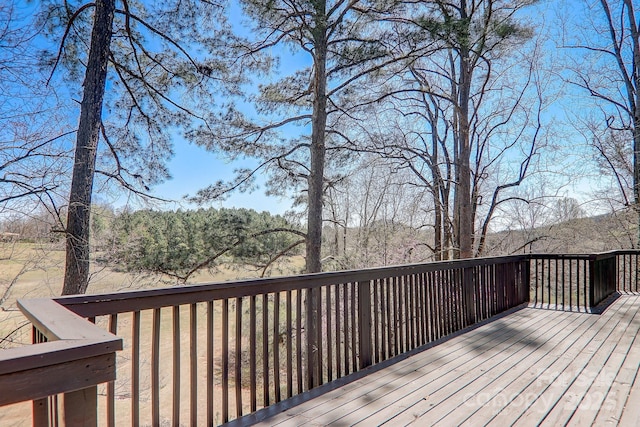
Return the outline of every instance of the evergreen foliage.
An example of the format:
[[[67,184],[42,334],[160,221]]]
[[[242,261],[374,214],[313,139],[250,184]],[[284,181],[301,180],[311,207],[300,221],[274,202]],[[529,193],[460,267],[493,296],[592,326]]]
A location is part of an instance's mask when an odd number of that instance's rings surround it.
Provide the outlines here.
[[[294,254],[295,245],[303,235],[298,229],[281,216],[249,209],[212,209],[165,211],[142,210],[133,212],[124,212],[117,216],[114,223],[115,247],[109,261],[130,272],[162,273],[186,282],[191,275],[202,269],[214,269],[222,263],[248,264],[265,270],[275,259],[286,254]]]

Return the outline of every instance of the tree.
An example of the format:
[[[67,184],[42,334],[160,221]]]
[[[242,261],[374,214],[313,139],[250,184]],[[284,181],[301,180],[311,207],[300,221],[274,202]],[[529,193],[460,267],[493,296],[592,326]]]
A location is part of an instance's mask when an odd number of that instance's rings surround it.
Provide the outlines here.
[[[96,0],[94,17],[88,59],[83,86],[84,94],[81,104],[80,117],[75,148],[73,174],[69,199],[66,233],[67,237],[65,276],[62,295],[85,293],[88,286],[89,270],[89,249],[90,213],[99,134],[102,118],[103,99],[105,90],[115,4],[115,0]]]
[[[414,172],[417,183],[427,189],[434,197],[434,248],[440,259],[477,256],[483,253],[491,222],[498,206],[511,199],[509,190],[519,185],[527,176],[540,148],[545,85],[537,65],[540,47],[530,28],[517,19],[518,12],[535,1],[461,0],[453,2],[434,1],[421,3],[421,12],[407,18],[413,26],[430,35],[422,39],[429,45],[430,53],[409,65],[408,71],[396,79],[396,85],[387,84],[380,89],[381,93],[388,93],[386,100],[394,119],[386,121],[377,135],[364,128],[358,129],[369,134],[375,150]]]
[[[263,276],[272,264],[281,257],[291,253],[291,248],[297,245],[302,232],[280,216],[273,216],[266,212],[259,213],[253,210],[241,209],[201,209],[196,211],[137,211],[132,213],[124,212],[115,218],[113,226],[116,236],[116,242],[109,258],[109,262],[122,267],[127,271],[163,274],[176,279],[181,283],[187,282],[192,275],[202,270],[215,270],[221,263],[229,263],[254,266]]]
[[[377,20],[391,13],[396,2],[354,1],[275,1],[245,0],[240,3],[245,16],[251,20],[253,40],[233,40],[225,49],[237,52],[233,61],[267,56],[266,61],[256,63],[259,72],[269,71],[269,53],[279,49],[305,55],[304,64],[288,75],[267,75],[273,80],[245,92],[245,97],[230,99],[224,110],[207,117],[208,128],[202,127],[191,133],[195,141],[212,150],[223,150],[233,158],[248,157],[258,160],[258,167],[239,171],[235,181],[228,183],[221,182],[200,191],[197,196],[200,202],[215,199],[234,189],[249,187],[257,171],[267,170],[270,174],[269,191],[282,195],[285,190],[299,191],[298,198],[306,208],[305,267],[307,274],[322,271],[321,259],[324,195],[328,184],[339,179],[337,167],[349,164],[352,159],[345,155],[338,122],[348,116],[344,101],[359,95],[352,92],[356,83],[398,60],[389,56],[388,44],[396,37],[385,26],[377,25]],[[306,335],[316,338],[320,327],[320,291],[309,289],[306,300]],[[318,339],[309,339],[306,353],[311,366],[318,366]],[[309,371],[307,381],[311,389],[318,384],[322,372]],[[245,112],[248,105],[254,106],[255,111]],[[239,103],[245,114],[239,111]],[[264,80],[264,74],[257,73]]]
[[[388,44],[392,43],[393,27],[378,25],[378,21],[392,12],[396,4],[362,1],[303,1],[281,2],[242,1],[243,14],[251,20],[253,39],[232,41],[226,48],[238,52],[234,60],[263,57],[263,61],[252,64],[263,68],[251,71],[265,81],[264,73],[273,70],[269,53],[278,50],[293,50],[295,61],[305,64],[289,74],[273,73],[266,75],[267,82],[256,87],[257,93],[247,90],[244,98],[230,99],[224,111],[208,118],[209,128],[195,129],[191,136],[200,144],[212,150],[222,149],[233,158],[244,156],[260,160],[256,168],[240,171],[235,181],[230,183],[220,182],[199,192],[196,198],[201,201],[216,199],[231,190],[250,187],[252,179],[258,171],[265,170],[270,174],[269,192],[281,194],[288,190],[299,191],[307,212],[306,271],[310,273],[322,271],[321,258],[323,197],[328,184],[339,178],[335,172],[350,160],[344,156],[338,122],[349,116],[345,110],[346,100],[354,98],[353,88],[357,82],[389,65],[396,63],[397,59],[389,56]],[[255,111],[246,112],[248,105],[254,106]],[[239,104],[245,111],[239,112]]]
[[[145,5],[123,0],[105,0],[92,3],[48,2],[45,14],[49,30],[59,44],[59,50],[49,59],[53,69],[62,64],[68,71],[65,79],[79,87],[79,75],[84,75],[83,92],[75,151],[74,169],[70,193],[67,225],[67,262],[63,294],[84,293],[88,285],[90,212],[92,193],[97,175],[107,185],[111,182],[135,194],[146,197],[149,186],[168,177],[165,161],[172,153],[171,131],[186,125],[192,120],[201,120],[192,105],[178,102],[173,98],[190,99],[184,95],[213,82],[215,77],[213,61],[197,61],[180,45],[192,43],[194,49],[200,46],[198,24],[204,22],[203,28],[210,28],[212,24],[202,21],[208,12],[218,10],[217,6],[199,2],[181,1],[152,5]],[[105,96],[107,81],[112,90]],[[91,42],[85,51],[86,39]],[[89,11],[93,11],[93,18],[89,19]]]
[[[42,28],[28,18],[30,11],[12,1],[0,3],[0,104],[0,214],[20,211],[25,212],[45,206],[54,214],[67,188],[64,175],[69,164],[69,155],[64,138],[72,132],[70,127],[61,124],[66,113],[64,106],[57,102],[54,88],[46,86],[46,75],[39,70],[36,43]]]
[[[595,110],[599,116],[596,120],[586,118],[588,136],[605,166],[613,175],[624,205],[633,207],[637,217],[637,229],[636,246],[640,244],[640,76],[637,72],[640,68],[640,35],[634,2],[630,0],[615,2],[607,0],[592,3],[585,2],[585,19],[579,21],[590,25],[586,32],[566,27],[563,34],[563,46],[580,52],[580,56],[575,58],[575,63],[568,66],[573,75],[567,80],[574,86],[582,89],[591,96]],[[586,110],[595,111],[591,107]],[[628,176],[631,182],[626,182]]]
[[[398,169],[393,165],[389,165],[388,160],[374,155],[363,156],[361,164],[344,179],[327,190],[326,216],[334,233],[327,233],[328,257],[341,269],[367,268],[385,265],[393,265],[424,261],[431,258],[434,251],[430,245],[425,243],[430,236],[429,219],[433,211],[432,202],[422,186],[417,186],[412,183],[412,172],[407,169]]]
[[[571,221],[580,218],[584,216],[584,211],[577,200],[574,198],[568,197],[564,197],[556,200],[552,207],[552,217],[554,222],[559,223]]]

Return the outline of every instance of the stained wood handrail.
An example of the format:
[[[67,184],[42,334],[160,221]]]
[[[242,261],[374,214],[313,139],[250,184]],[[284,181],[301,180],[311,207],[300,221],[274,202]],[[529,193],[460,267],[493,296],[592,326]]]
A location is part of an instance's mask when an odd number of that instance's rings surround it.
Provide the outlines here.
[[[33,300],[19,300],[18,304],[25,315],[41,333],[45,335],[48,341],[23,347],[8,349],[0,351],[0,394],[0,406],[18,402],[39,399],[55,394],[78,390],[115,379],[115,352],[122,349],[122,340],[98,327],[89,321],[50,299],[35,299]]]
[[[528,300],[529,257],[524,254],[502,257],[469,259],[271,278],[243,280],[231,283],[215,283],[97,295],[85,295],[56,298],[55,301],[83,317],[109,316],[114,326],[121,315],[132,316],[133,332],[131,347],[131,412],[136,421],[140,415],[138,400],[140,394],[138,365],[141,334],[150,335],[157,355],[161,309],[173,307],[173,330],[180,331],[180,306],[189,310],[188,344],[181,346],[179,337],[173,343],[174,360],[172,364],[174,389],[179,386],[181,373],[187,371],[190,378],[189,400],[191,421],[198,410],[194,396],[198,397],[197,348],[204,344],[207,349],[206,366],[207,424],[214,418],[211,402],[213,378],[212,329],[215,302],[219,305],[221,332],[216,348],[220,349],[220,420],[224,422],[247,413],[242,410],[241,375],[252,385],[248,403],[253,412],[257,405],[263,407],[409,351],[505,310],[522,304]],[[196,304],[206,303],[205,313],[199,321],[206,321],[206,343],[198,341],[198,322]],[[152,424],[159,422],[159,399],[157,389],[152,385]],[[141,312],[154,312],[151,331],[140,331]],[[239,363],[232,370],[230,360],[240,360],[244,351],[249,353],[250,365],[243,374]],[[157,383],[159,375],[158,358],[152,355],[152,383]],[[180,395],[174,393],[174,424],[179,422]],[[180,367],[180,347],[189,354],[189,366]],[[280,377],[280,350],[286,361]],[[256,387],[260,388],[261,399],[256,403]],[[242,306],[250,308],[248,314],[242,315]],[[250,330],[241,332],[240,323]],[[106,401],[115,401],[112,392]],[[243,343],[243,333],[249,333]],[[282,339],[287,343],[279,348]],[[295,317],[291,316],[295,304]]]
[[[599,305],[608,300],[609,296],[618,291],[625,292],[630,291],[635,292],[639,291],[638,280],[640,273],[640,250],[616,250],[592,254],[529,254],[532,272],[532,304],[537,307],[558,310],[600,313],[604,307]]]
[[[226,282],[208,283],[186,286],[119,292],[107,294],[67,296],[53,299],[58,303],[66,307],[81,316],[88,317],[98,316],[201,302],[259,295],[269,293],[308,289],[338,283],[356,282],[390,278],[453,269],[461,269],[480,266],[505,264],[529,259],[530,255],[511,255],[513,256],[491,257],[436,262],[364,269],[307,274],[292,276],[241,280],[230,283]]]

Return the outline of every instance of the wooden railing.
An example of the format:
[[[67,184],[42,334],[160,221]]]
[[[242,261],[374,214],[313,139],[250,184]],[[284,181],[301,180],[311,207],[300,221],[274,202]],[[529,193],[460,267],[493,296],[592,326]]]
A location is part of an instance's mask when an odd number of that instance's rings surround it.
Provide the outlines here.
[[[18,302],[20,307],[34,326],[34,344],[30,346],[8,349],[0,351],[0,406],[23,401],[33,401],[33,426],[48,426],[53,412],[57,412],[57,407],[49,406],[52,401],[49,397],[64,392],[63,403],[66,415],[66,425],[76,425],[91,426],[96,424],[97,404],[97,385],[103,383],[115,380],[116,376],[115,354],[122,349],[122,340],[112,334],[101,329],[52,300],[43,299]]]
[[[533,306],[542,308],[569,311],[592,312],[609,296],[617,291],[624,292],[635,292],[639,290],[638,284],[640,251],[629,250],[625,251],[615,251],[596,254],[531,254],[531,301]]]
[[[108,425],[221,424],[428,344],[506,310],[530,302],[555,307],[590,306],[609,292],[612,274],[631,290],[638,255],[631,251],[596,256],[526,255],[466,260],[201,285],[100,295],[88,295],[20,302],[23,310],[34,324],[34,330],[49,341],[21,349],[0,352],[0,392],[14,386],[14,374],[26,385],[22,393],[0,403],[34,400],[34,425],[57,424],[56,397],[47,400],[42,398],[64,392],[65,417],[81,416]],[[78,377],[55,382],[56,387],[41,386],[42,376],[59,363],[70,363],[69,369],[78,369],[93,357],[107,364]],[[72,348],[61,361],[52,345]],[[114,353],[121,348],[116,363],[113,369]]]
[[[640,277],[640,251],[636,250],[623,250],[614,252],[616,259],[617,283],[617,291],[622,293],[639,292],[640,290],[640,285],[639,281]]]
[[[535,307],[573,311],[588,311],[592,304],[588,299],[589,295],[590,273],[590,256],[577,254],[531,254],[531,284],[532,288],[531,301]]]

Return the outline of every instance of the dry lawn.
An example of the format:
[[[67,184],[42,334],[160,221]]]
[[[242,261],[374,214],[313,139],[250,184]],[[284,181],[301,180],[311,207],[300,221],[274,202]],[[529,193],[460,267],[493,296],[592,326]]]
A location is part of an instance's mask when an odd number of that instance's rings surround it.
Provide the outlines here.
[[[28,345],[31,341],[31,327],[16,306],[16,300],[23,298],[54,297],[61,292],[64,263],[64,252],[59,245],[51,244],[0,243],[0,340],[0,349],[13,346]],[[171,279],[121,273],[100,265],[94,266],[88,293],[101,293],[172,286],[177,285]],[[150,410],[149,401],[149,355],[152,315],[151,311],[141,313],[141,419],[147,419]],[[180,312],[184,345],[182,350],[183,382],[181,389],[182,400],[181,409],[183,423],[188,424],[189,410],[188,369],[189,363],[188,340],[189,312],[188,307],[183,307]],[[118,358],[118,378],[125,379],[130,377],[130,343],[132,315],[125,315],[118,318],[118,334],[125,340],[125,349]],[[224,267],[213,273],[200,273],[190,282],[197,283],[225,281],[255,277],[260,274],[253,269]],[[30,402],[0,408],[0,426],[31,425]],[[130,424],[130,385],[127,379],[116,383],[116,408],[118,420]],[[169,309],[163,309],[161,319],[161,360],[169,362],[172,358],[172,314]],[[170,417],[170,396],[172,371],[162,368],[161,375],[162,418],[166,420]],[[291,274],[301,270],[303,261],[300,257],[284,261],[275,267],[273,275]],[[205,327],[198,329],[198,372],[204,374],[202,363],[206,358],[205,337]],[[199,393],[199,417],[203,422],[205,389]],[[204,327],[206,314],[203,306],[198,306],[198,317]],[[220,308],[216,303],[215,315],[217,330],[219,326]],[[106,319],[97,320],[107,329]],[[99,399],[103,407],[104,399]],[[99,392],[105,393],[103,387]],[[220,330],[215,333],[219,337]]]

